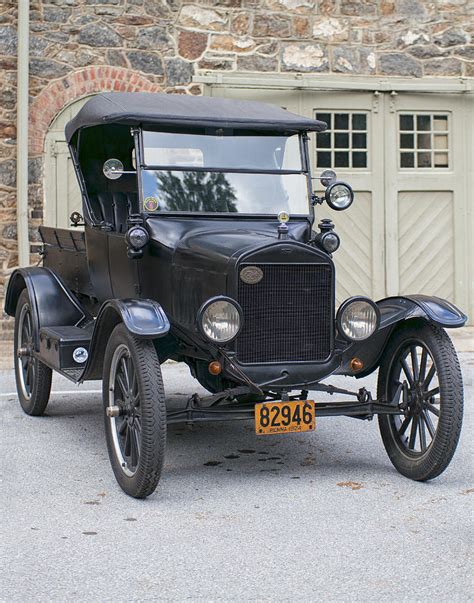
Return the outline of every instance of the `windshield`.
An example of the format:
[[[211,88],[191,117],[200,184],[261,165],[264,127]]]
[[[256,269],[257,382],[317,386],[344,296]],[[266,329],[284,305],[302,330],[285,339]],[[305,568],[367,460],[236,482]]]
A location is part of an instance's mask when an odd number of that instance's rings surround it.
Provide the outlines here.
[[[208,168],[233,170],[237,169],[262,170],[284,170],[301,171],[302,167],[298,136],[240,136],[184,134],[143,131],[144,161],[147,166],[160,166],[186,168]]]
[[[181,211],[188,212],[232,212],[266,214],[273,214],[283,210],[295,214],[308,214],[308,192],[306,175],[302,170],[302,161],[298,136],[247,136],[179,134],[143,131],[144,168],[142,172],[143,210],[149,212]]]

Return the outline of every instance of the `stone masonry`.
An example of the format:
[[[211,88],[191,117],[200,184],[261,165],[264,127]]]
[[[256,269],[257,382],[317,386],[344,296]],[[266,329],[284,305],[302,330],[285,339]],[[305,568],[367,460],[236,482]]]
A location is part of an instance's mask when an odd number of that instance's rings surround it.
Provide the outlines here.
[[[192,2],[177,0],[32,0],[30,18],[30,95],[29,190],[31,260],[35,261],[38,242],[37,229],[43,218],[43,157],[45,135],[52,120],[72,100],[102,90],[143,90],[201,94],[201,86],[192,83],[193,75],[207,71],[328,73],[425,78],[449,76],[474,77],[474,48],[472,44],[474,3],[470,0],[200,0]],[[16,106],[17,0],[0,0],[0,305],[0,340],[11,336],[12,320],[1,320],[6,279],[17,264],[16,223]]]

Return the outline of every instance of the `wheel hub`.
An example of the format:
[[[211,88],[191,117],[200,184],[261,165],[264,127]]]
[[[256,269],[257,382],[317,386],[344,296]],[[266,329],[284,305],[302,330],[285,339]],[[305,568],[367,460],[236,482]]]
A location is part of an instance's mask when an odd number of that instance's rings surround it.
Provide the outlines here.
[[[135,407],[133,403],[132,404],[132,399],[130,393],[127,393],[124,397],[123,413],[125,416],[126,420],[129,425],[133,425],[135,418]]]
[[[413,385],[408,391],[407,416],[416,416],[420,415],[424,407],[424,384],[420,381],[416,381]]]

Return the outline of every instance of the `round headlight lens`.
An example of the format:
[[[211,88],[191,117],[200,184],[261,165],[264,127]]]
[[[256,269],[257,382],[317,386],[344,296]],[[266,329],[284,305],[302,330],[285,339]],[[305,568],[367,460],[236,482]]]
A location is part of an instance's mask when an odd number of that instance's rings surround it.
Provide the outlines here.
[[[241,323],[241,317],[239,309],[233,302],[224,299],[211,302],[201,313],[201,325],[202,331],[206,337],[215,342],[222,343],[228,342],[235,338],[240,329]]]
[[[329,253],[334,253],[338,249],[340,245],[340,241],[339,237],[336,233],[332,232],[328,232],[323,235],[321,239],[321,243],[325,250]]]
[[[331,208],[337,211],[345,210],[352,204],[354,197],[352,189],[350,186],[342,182],[335,182],[329,185],[326,191],[325,197],[328,204]]]
[[[339,311],[338,324],[341,331],[344,336],[351,340],[357,341],[366,339],[372,335],[378,327],[379,321],[379,311],[375,304],[369,300],[357,300],[345,302]]]

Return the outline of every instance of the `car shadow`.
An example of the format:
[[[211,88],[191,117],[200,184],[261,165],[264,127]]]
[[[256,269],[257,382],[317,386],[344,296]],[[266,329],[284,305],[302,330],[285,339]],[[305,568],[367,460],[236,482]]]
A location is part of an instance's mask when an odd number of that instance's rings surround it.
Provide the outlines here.
[[[386,456],[376,426],[352,419],[340,417],[317,420],[317,427],[314,433],[259,436],[254,433],[253,421],[227,421],[210,423],[174,424],[168,426],[167,449],[163,476],[170,485],[176,479],[182,480],[189,476],[210,478],[214,475],[219,478],[220,486],[223,478],[228,484],[241,474],[247,477],[284,477],[290,479],[317,479],[319,474],[325,477],[329,474],[337,480],[346,478],[348,473],[359,477],[369,472],[374,480],[394,473]],[[48,433],[53,441],[58,433],[64,449],[64,439],[73,443],[75,435],[81,434],[79,445],[84,454],[94,456],[94,463],[104,464],[104,471],[111,470],[106,455],[102,402],[99,394],[64,398],[58,394],[53,396],[44,417],[27,417],[34,424],[48,427]],[[184,407],[189,396],[174,395],[170,399],[170,407],[174,409]]]

